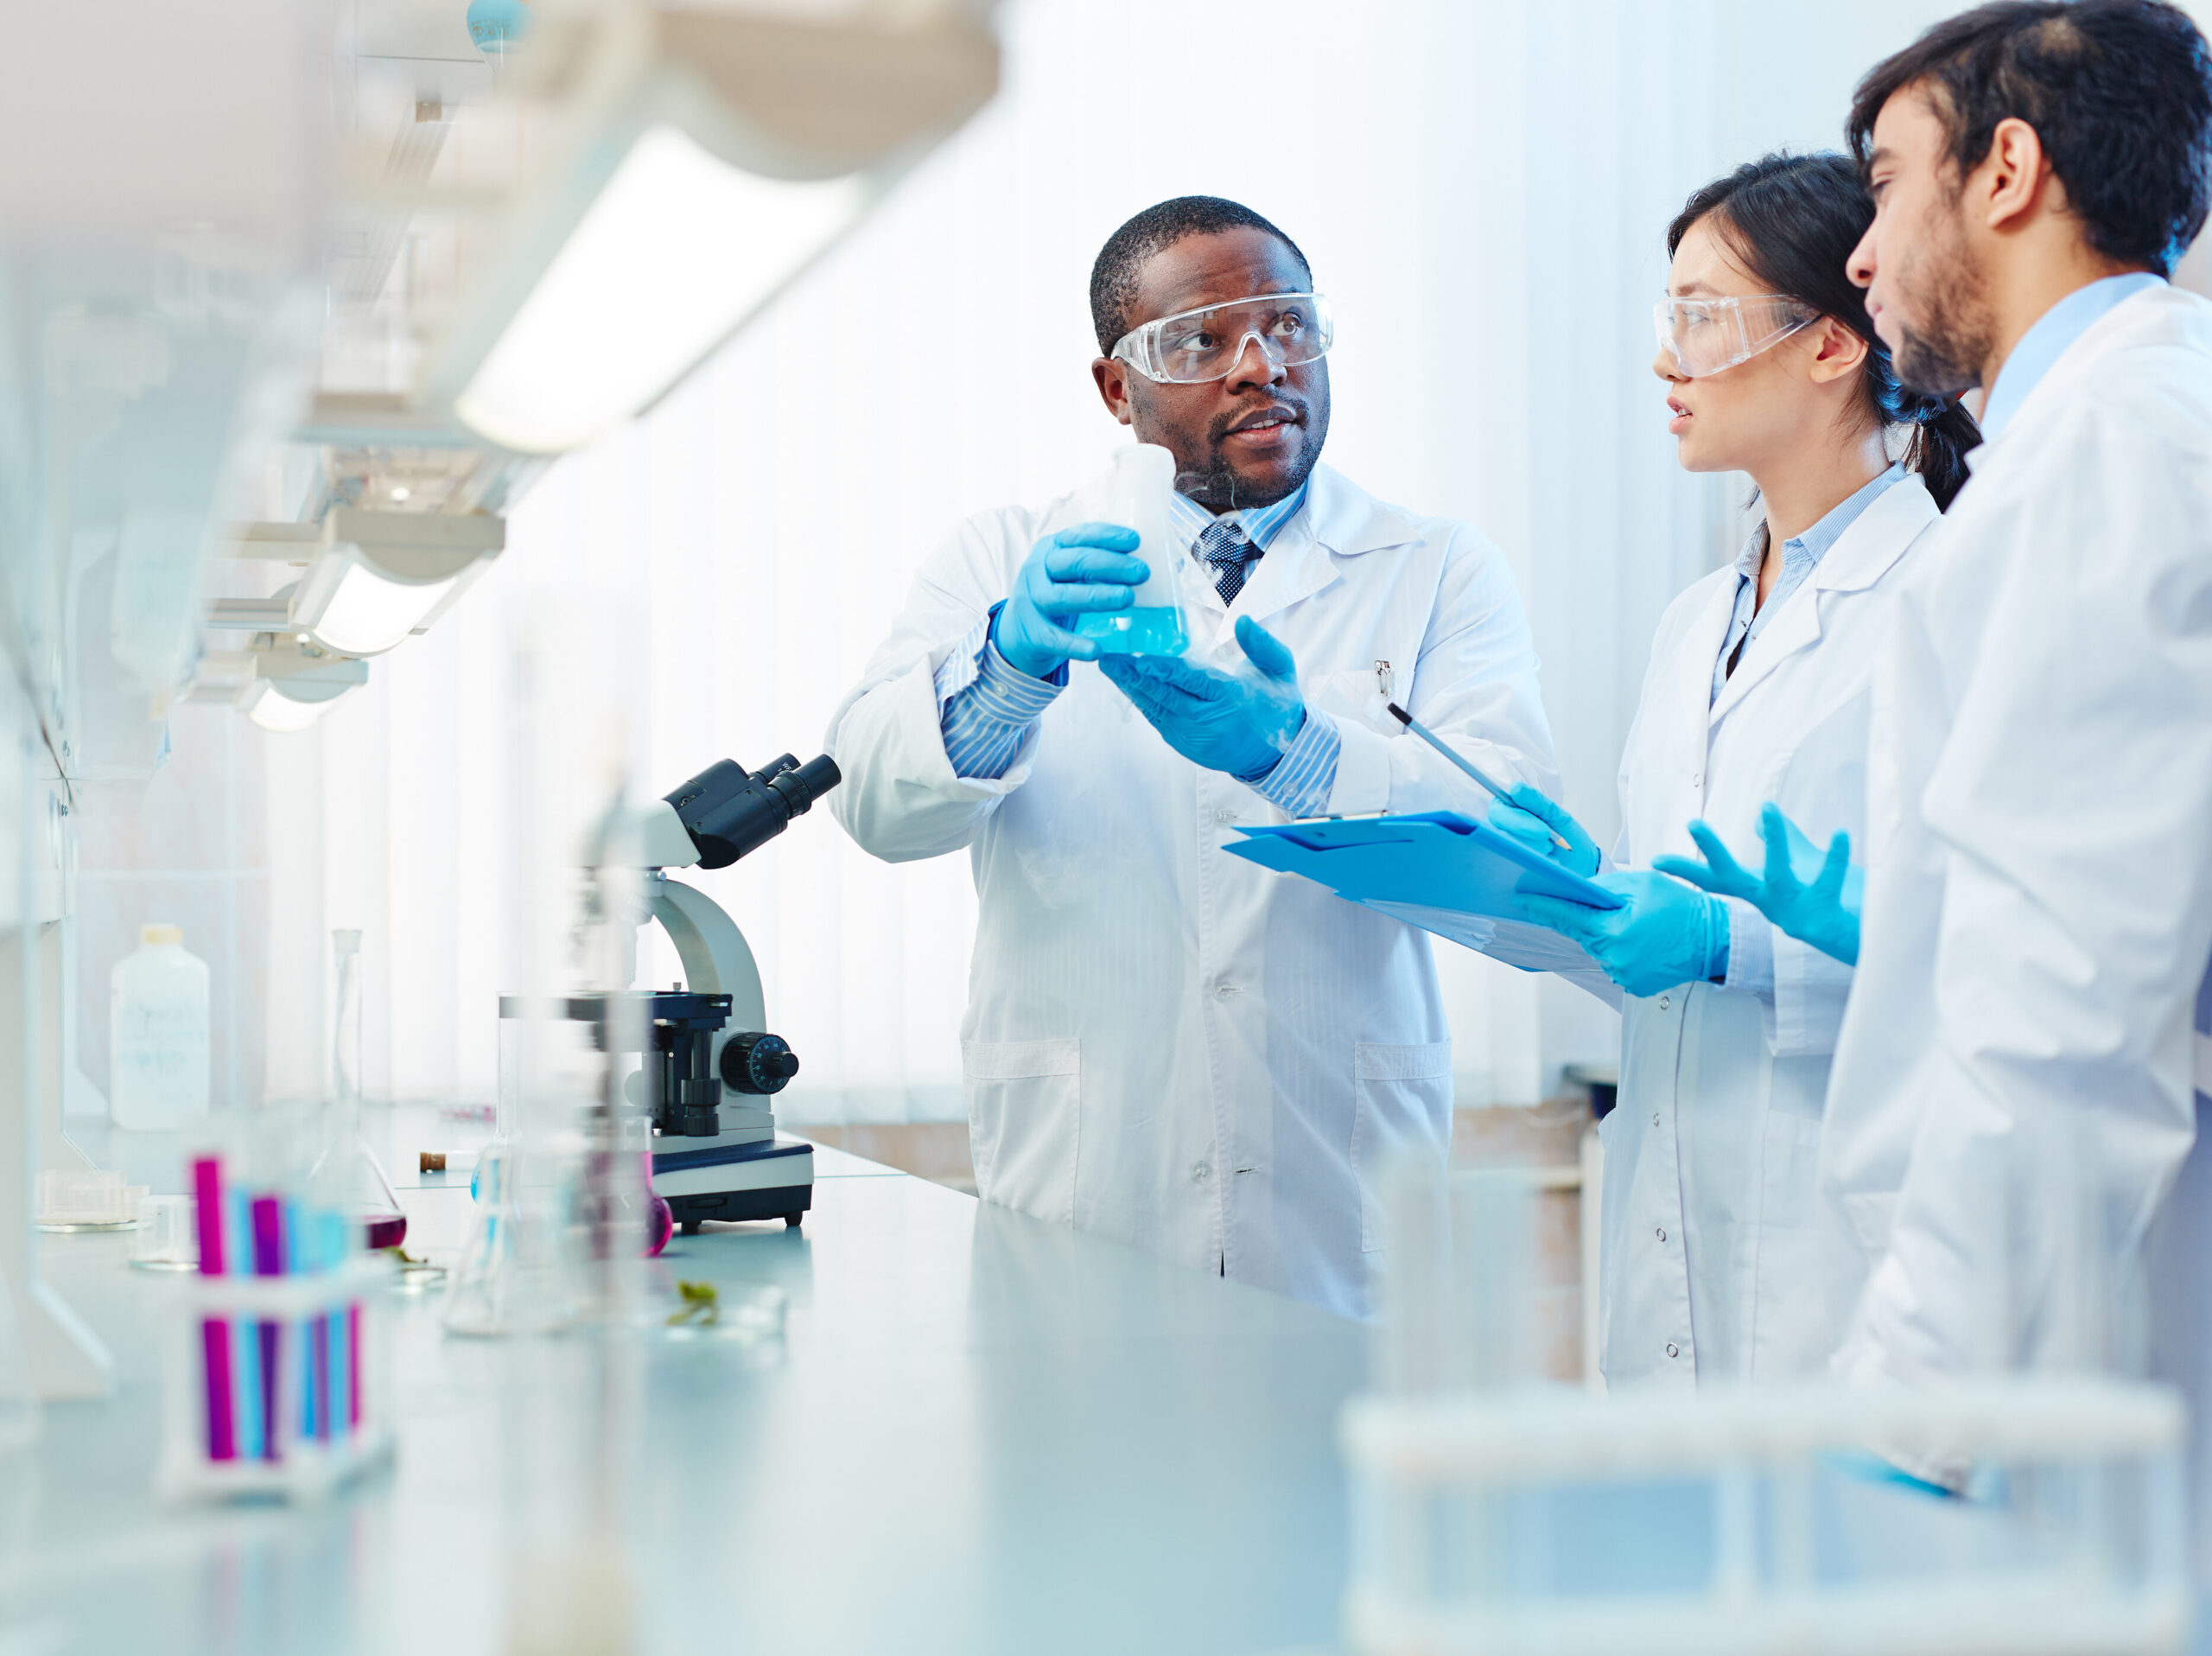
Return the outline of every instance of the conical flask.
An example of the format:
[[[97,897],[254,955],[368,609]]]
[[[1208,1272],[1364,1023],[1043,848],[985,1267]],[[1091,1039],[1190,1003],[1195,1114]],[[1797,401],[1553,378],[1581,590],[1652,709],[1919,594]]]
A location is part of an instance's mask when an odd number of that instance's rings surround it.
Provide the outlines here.
[[[330,1065],[331,1107],[326,1124],[324,1144],[309,1179],[325,1199],[358,1223],[363,1246],[372,1250],[397,1248],[404,1239],[408,1222],[388,1177],[363,1135],[361,1120],[362,1058],[361,932],[356,928],[333,931],[332,953],[335,989]]]

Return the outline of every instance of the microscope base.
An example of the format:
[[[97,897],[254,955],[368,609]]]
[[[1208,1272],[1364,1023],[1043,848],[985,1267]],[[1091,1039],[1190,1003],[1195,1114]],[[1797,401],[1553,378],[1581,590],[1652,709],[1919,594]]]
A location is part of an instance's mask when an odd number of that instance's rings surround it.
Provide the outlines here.
[[[812,1145],[798,1140],[777,1138],[693,1150],[658,1150],[653,1156],[652,1189],[668,1201],[673,1215],[686,1234],[695,1234],[705,1220],[739,1221],[780,1219],[795,1227],[810,1207],[813,1170]],[[686,1141],[664,1137],[661,1144],[682,1144]]]

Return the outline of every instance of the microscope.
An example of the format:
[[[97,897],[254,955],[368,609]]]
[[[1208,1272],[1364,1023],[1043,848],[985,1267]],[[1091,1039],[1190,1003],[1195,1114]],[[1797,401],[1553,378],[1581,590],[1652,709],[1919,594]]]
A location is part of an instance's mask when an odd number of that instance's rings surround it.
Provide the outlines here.
[[[704,1220],[782,1220],[797,1227],[812,1200],[812,1147],[801,1140],[777,1137],[770,1099],[798,1073],[800,1060],[783,1038],[768,1031],[759,971],[741,932],[720,906],[699,890],[667,877],[669,869],[727,867],[776,836],[842,779],[826,754],[802,765],[788,753],[754,774],[726,759],[689,780],[646,812],[640,825],[651,915],[671,938],[684,971],[684,987],[643,996],[643,1016],[625,1021],[634,1039],[648,1044],[625,1086],[632,1103],[650,1112],[652,1129],[652,1183],[686,1234],[696,1234]]]

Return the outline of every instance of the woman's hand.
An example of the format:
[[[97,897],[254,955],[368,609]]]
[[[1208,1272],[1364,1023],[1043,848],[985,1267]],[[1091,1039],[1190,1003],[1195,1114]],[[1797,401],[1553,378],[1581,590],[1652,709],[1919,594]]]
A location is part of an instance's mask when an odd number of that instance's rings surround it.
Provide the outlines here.
[[[1531,785],[1520,782],[1511,791],[1510,800],[1493,799],[1485,816],[1489,825],[1541,854],[1572,872],[1587,878],[1596,874],[1602,860],[1594,841],[1571,814]],[[1569,844],[1563,850],[1553,838],[1554,832]]]
[[[1596,876],[1595,883],[1623,898],[1623,907],[1608,909],[1533,894],[1520,897],[1519,906],[1528,920],[1558,932],[1580,946],[1621,989],[1630,995],[1646,997],[1682,983],[1718,980],[1726,971],[1730,931],[1726,903],[1665,875],[1644,870],[1612,870]]]
[[[1809,841],[1771,800],[1763,807],[1760,826],[1765,853],[1764,877],[1754,875],[1737,863],[1710,826],[1700,819],[1689,823],[1688,831],[1704,855],[1704,861],[1673,856],[1655,857],[1654,867],[1707,891],[1746,901],[1785,933],[1854,967],[1859,947],[1859,905],[1864,897],[1850,889],[1849,836],[1840,831],[1834,837],[1815,878],[1809,883],[1798,878],[1793,852],[1801,845],[1808,862],[1813,850]]]

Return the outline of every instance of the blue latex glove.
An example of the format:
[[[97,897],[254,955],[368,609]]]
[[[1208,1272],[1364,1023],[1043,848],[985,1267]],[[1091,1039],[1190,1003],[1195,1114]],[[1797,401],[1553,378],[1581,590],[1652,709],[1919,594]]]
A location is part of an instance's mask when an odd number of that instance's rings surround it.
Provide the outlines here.
[[[1694,820],[1688,828],[1706,861],[1666,855],[1654,859],[1654,867],[1709,891],[1749,901],[1780,930],[1847,965],[1856,965],[1859,946],[1859,911],[1863,904],[1863,876],[1849,867],[1849,835],[1838,831],[1809,881],[1800,873],[1820,854],[1774,802],[1763,806],[1760,826],[1765,850],[1765,869],[1763,879],[1738,864],[1707,824]]]
[[[1038,541],[1017,572],[1012,593],[995,615],[990,637],[1009,666],[1039,679],[1052,676],[1069,659],[1092,660],[1099,655],[1098,642],[1067,629],[1079,615],[1126,608],[1133,603],[1135,587],[1148,577],[1147,565],[1131,555],[1141,542],[1134,529],[1090,521],[1058,532]]]
[[[1726,973],[1730,927],[1726,905],[1719,900],[1662,874],[1643,870],[1613,870],[1595,876],[1595,883],[1624,898],[1622,908],[1605,909],[1530,894],[1517,900],[1525,918],[1558,932],[1584,947],[1617,985],[1630,995],[1644,997],[1683,983],[1716,980]]]
[[[1596,875],[1602,861],[1596,844],[1571,813],[1531,785],[1520,782],[1510,792],[1510,801],[1493,799],[1485,815],[1489,825],[1575,874],[1586,877]],[[1562,850],[1553,838],[1554,831],[1569,844]]]
[[[1257,682],[1225,674],[1178,657],[1111,655],[1101,659],[1101,669],[1123,692],[1173,748],[1202,767],[1223,772],[1249,784],[1261,780],[1279,762],[1304,725],[1306,713],[1297,688],[1294,659],[1287,646],[1248,616],[1237,621],[1236,639],[1261,676]]]

